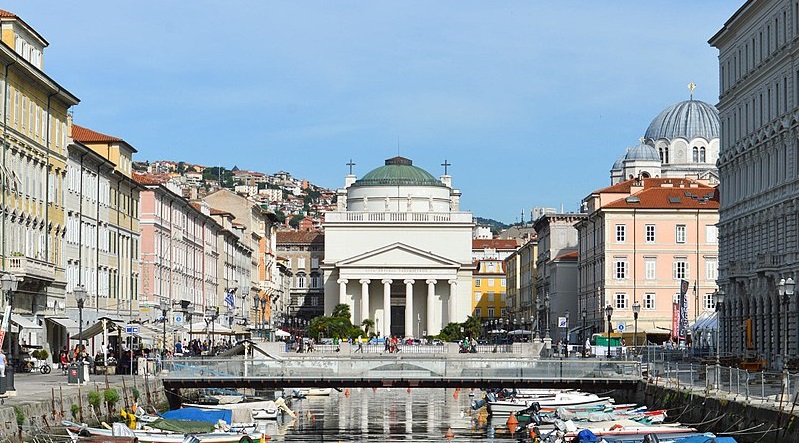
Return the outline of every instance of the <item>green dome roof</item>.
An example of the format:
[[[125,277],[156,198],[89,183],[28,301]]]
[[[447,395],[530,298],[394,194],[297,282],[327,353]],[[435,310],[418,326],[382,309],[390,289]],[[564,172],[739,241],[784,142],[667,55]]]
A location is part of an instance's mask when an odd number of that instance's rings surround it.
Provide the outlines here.
[[[377,168],[369,172],[356,182],[351,186],[446,186],[441,182],[423,169],[412,165],[412,160],[400,156],[385,160],[385,165]]]

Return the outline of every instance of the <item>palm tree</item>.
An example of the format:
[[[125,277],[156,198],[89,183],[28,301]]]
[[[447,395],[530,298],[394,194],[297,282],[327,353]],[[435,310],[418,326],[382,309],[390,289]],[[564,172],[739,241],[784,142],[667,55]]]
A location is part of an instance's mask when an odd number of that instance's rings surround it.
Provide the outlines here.
[[[364,327],[364,331],[367,337],[369,336],[369,332],[372,327],[374,326],[375,322],[372,320],[367,318],[362,321],[360,325]]]

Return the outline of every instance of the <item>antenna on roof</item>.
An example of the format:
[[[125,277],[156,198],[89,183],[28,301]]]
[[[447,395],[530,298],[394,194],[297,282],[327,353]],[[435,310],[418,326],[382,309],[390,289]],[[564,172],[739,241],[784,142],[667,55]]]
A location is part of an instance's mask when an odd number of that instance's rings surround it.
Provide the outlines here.
[[[693,100],[693,93],[694,89],[698,86],[695,83],[691,82],[690,82],[687,87],[689,88],[690,92],[690,100]]]

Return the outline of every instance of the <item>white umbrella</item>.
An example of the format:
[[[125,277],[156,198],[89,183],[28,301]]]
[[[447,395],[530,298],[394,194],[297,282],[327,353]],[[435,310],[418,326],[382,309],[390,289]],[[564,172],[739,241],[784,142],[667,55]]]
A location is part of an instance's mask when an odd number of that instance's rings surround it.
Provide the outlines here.
[[[289,337],[292,335],[288,332],[284,331],[281,329],[277,329],[275,332],[275,336],[280,337]]]

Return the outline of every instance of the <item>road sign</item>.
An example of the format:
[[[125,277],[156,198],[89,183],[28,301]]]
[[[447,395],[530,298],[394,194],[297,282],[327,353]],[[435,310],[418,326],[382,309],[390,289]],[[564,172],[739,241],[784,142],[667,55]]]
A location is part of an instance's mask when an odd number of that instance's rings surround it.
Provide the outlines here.
[[[625,329],[625,325],[620,323],[617,327],[618,331],[623,332]]]
[[[177,323],[182,323],[183,321],[183,316],[179,314],[174,316],[174,322]]]
[[[561,328],[567,328],[568,326],[568,324],[567,317],[558,317],[558,327]]]
[[[128,334],[138,334],[140,330],[140,327],[136,325],[127,325],[125,328],[125,332]]]

